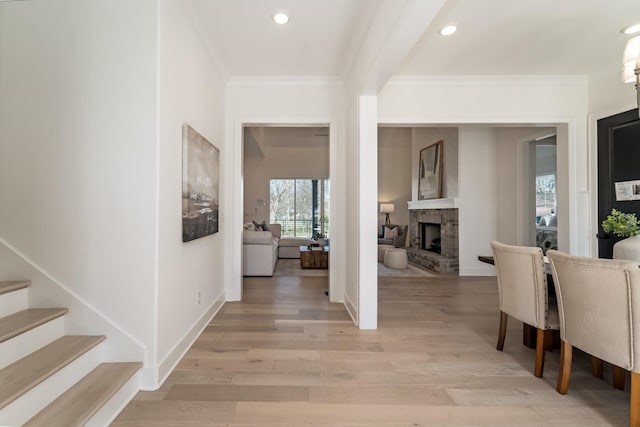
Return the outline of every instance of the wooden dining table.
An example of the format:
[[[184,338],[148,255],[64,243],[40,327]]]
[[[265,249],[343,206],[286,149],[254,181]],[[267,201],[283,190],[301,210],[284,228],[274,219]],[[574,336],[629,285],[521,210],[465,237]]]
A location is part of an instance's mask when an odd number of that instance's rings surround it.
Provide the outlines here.
[[[528,347],[535,349],[536,347],[536,328],[523,322],[523,344]],[[549,262],[544,256],[546,275],[547,273],[547,290],[549,297],[555,298],[555,288]],[[560,348],[560,338],[559,331],[554,330],[552,343],[548,344],[550,348]],[[495,265],[494,257],[487,255],[480,255],[477,260],[488,264]]]

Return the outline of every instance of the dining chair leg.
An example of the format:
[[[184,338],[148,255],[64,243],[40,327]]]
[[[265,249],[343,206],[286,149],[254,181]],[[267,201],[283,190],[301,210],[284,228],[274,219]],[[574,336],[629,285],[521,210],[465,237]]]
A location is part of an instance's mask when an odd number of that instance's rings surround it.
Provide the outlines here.
[[[500,314],[500,318],[499,333],[497,345],[496,347],[498,351],[502,351],[503,350],[506,333],[507,323],[507,314],[501,311]]]
[[[631,374],[631,382],[630,405],[630,427],[640,427],[640,374],[632,371]]]
[[[543,329],[537,328],[536,351],[535,363],[534,374],[537,377],[542,377],[543,375],[545,356],[545,343],[546,331]]]
[[[613,366],[613,387],[618,390],[624,390],[625,386],[626,374],[626,370],[617,366]]]
[[[562,339],[561,343],[560,360],[560,367],[558,376],[558,380],[556,390],[561,394],[567,394],[569,384],[571,367],[572,363],[572,345]]]
[[[603,361],[595,356],[591,356],[591,365],[592,375],[593,377],[602,379],[603,377]]]
[[[549,329],[548,328],[545,332],[544,346],[545,350],[551,352],[553,349],[553,330]]]

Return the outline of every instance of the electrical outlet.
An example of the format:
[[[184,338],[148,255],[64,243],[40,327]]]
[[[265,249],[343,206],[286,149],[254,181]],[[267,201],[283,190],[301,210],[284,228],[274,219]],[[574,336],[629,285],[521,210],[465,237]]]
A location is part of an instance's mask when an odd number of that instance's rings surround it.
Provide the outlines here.
[[[201,292],[199,289],[197,292],[197,304],[201,304]]]

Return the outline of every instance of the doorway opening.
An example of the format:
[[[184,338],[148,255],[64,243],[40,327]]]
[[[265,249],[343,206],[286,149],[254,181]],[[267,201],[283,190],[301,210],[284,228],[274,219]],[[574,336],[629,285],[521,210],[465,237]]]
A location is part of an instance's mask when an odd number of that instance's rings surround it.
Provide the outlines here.
[[[326,277],[328,295],[330,216],[330,201],[331,197],[329,173],[330,165],[329,130],[328,125],[318,126],[252,125],[243,127],[243,215],[242,260],[243,282],[251,277],[305,277],[309,276]]]
[[[530,158],[533,163],[530,168],[531,174],[529,182],[533,198],[531,212],[535,219],[535,231],[529,245],[542,248],[544,254],[548,249],[558,249],[558,240],[557,217],[558,213],[557,180],[557,158],[556,135],[550,135],[530,143],[531,154]]]

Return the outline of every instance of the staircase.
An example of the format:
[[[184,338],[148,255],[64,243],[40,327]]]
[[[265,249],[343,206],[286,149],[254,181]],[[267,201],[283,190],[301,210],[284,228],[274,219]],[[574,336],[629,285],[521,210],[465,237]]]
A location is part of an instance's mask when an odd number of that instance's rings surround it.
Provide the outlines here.
[[[73,336],[65,334],[64,317],[68,310],[64,308],[28,308],[29,281],[0,281],[0,426],[45,426],[49,427],[94,426],[107,426],[139,389],[137,373],[142,364],[138,362],[126,363],[104,363],[103,356],[106,336]]]

